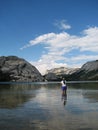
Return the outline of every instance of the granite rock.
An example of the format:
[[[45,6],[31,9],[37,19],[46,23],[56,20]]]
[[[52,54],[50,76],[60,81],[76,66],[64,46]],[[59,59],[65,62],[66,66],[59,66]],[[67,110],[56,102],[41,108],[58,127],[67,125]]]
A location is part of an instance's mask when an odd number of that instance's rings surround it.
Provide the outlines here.
[[[39,81],[43,81],[43,78],[39,71],[35,68],[37,67],[35,67],[25,60],[21,58],[14,56],[9,56],[7,57],[4,56],[0,57],[0,81],[9,81],[24,82],[32,82]]]

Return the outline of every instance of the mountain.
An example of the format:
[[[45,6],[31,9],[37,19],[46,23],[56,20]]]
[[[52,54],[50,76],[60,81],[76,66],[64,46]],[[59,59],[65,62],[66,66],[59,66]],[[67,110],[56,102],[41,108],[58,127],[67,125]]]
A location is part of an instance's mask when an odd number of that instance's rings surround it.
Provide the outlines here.
[[[68,76],[73,74],[74,73],[79,69],[77,68],[70,68],[62,67],[58,67],[60,68],[56,68],[49,70],[47,70],[46,74],[44,76],[46,80],[51,81],[57,81],[62,79],[62,77],[64,77],[68,79]]]
[[[0,57],[0,81],[8,81],[25,82],[30,82],[43,81],[44,79],[50,81],[57,81],[61,80],[62,77],[65,77],[67,81],[68,80],[74,80],[72,81],[82,80],[98,80],[98,60],[94,61],[91,61],[86,63],[80,68],[68,68],[64,67],[56,68],[49,70],[47,70],[47,72],[43,77],[40,73],[35,67],[25,60],[21,58],[14,56],[9,56],[7,57],[4,56]]]
[[[94,61],[91,61],[86,63],[77,71],[70,76],[70,80],[98,80],[98,60]]]
[[[30,63],[23,59],[15,56],[9,56],[7,57],[4,56],[0,57],[0,81],[14,81],[18,82],[17,81],[21,82],[25,82],[26,80],[26,82],[39,81],[43,81],[43,78],[39,71],[32,65]]]
[[[80,68],[75,68],[77,69],[72,68],[68,68],[62,67],[49,70],[47,72],[44,77],[46,80],[51,81],[57,81],[61,80],[62,76],[63,77],[67,80],[72,80],[74,81],[83,80],[81,81],[86,80],[98,80],[98,60],[94,61],[91,61],[86,63]]]
[[[70,75],[75,72],[77,72],[75,71],[79,69],[77,68],[72,68],[60,67],[61,68],[56,68],[49,70],[46,71],[46,74],[51,73],[55,73],[57,75],[62,75],[63,74]]]

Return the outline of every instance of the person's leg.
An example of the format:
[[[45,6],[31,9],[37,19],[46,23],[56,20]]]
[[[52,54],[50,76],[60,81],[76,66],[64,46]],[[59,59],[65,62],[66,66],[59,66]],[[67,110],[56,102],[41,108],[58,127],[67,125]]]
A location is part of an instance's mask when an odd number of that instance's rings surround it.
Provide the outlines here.
[[[64,90],[62,90],[62,97],[64,94]]]
[[[66,87],[63,91],[63,94],[66,95]]]
[[[64,92],[65,96],[67,93],[67,87],[65,87]]]

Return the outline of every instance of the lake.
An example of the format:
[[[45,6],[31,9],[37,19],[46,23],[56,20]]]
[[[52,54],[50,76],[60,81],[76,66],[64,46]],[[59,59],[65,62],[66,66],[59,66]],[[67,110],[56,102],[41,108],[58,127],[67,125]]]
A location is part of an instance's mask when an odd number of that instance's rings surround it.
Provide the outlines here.
[[[61,95],[61,87],[60,83],[55,83],[57,82],[51,83],[52,82],[48,83],[41,82],[43,83],[9,83],[4,83],[0,84],[0,130],[98,130],[98,83],[96,82],[68,82],[67,85],[68,86],[66,99],[64,102]]]

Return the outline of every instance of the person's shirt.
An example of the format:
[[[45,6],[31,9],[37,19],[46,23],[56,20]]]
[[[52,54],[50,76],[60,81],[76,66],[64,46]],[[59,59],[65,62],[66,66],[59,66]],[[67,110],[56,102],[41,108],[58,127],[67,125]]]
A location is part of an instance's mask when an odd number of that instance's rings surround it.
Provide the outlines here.
[[[61,81],[62,86],[66,86],[66,81],[61,80],[63,81]]]

